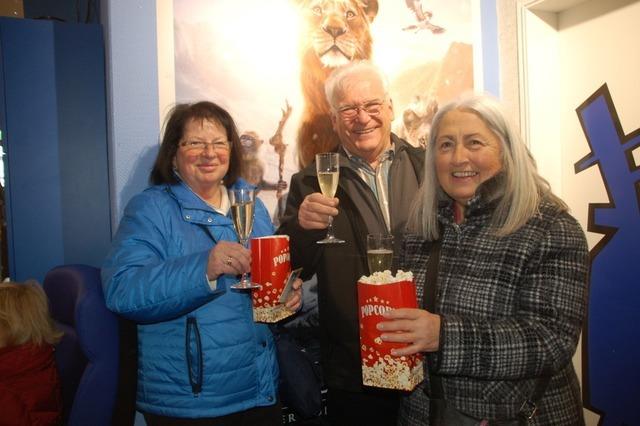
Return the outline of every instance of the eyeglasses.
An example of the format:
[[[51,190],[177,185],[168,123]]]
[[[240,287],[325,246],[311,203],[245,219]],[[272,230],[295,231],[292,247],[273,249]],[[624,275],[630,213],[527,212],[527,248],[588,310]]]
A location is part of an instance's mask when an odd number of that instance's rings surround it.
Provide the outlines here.
[[[185,147],[188,151],[193,152],[204,152],[206,148],[210,146],[214,151],[219,152],[226,152],[230,150],[230,141],[215,141],[211,142],[197,141],[193,141],[184,141],[180,143],[180,146]]]
[[[384,105],[384,100],[375,99],[375,100],[369,101],[361,105],[349,105],[341,107],[337,110],[341,118],[345,120],[351,120],[358,116],[361,110],[370,116],[375,116],[379,115],[382,109],[383,103]]]

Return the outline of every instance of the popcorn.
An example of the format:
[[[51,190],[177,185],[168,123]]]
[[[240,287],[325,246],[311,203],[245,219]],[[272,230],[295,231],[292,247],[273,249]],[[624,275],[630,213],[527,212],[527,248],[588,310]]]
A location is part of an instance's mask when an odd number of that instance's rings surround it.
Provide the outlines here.
[[[405,281],[409,281],[413,282],[413,275],[411,271],[406,272],[401,270],[398,270],[395,278],[389,269],[381,272],[375,272],[371,275],[367,276],[361,276],[358,282],[365,284],[388,284],[396,282]]]
[[[362,367],[363,371],[363,382],[365,385],[377,387],[411,391],[414,387],[423,380],[423,373],[422,362],[416,363],[409,363],[407,357],[391,358],[380,358],[371,365],[363,363]]]
[[[294,312],[288,309],[283,304],[274,306],[266,307],[253,307],[253,317],[256,322],[274,323],[279,321],[292,315]]]
[[[412,272],[398,271],[395,277],[390,271],[384,271],[361,277],[357,284],[359,308],[360,341],[363,385],[410,391],[423,380],[422,354],[416,354],[408,356],[391,356],[391,349],[406,346],[406,344],[385,342],[381,339],[380,334],[376,327],[377,323],[384,320],[382,315],[389,310],[400,308],[417,308],[417,302]]]

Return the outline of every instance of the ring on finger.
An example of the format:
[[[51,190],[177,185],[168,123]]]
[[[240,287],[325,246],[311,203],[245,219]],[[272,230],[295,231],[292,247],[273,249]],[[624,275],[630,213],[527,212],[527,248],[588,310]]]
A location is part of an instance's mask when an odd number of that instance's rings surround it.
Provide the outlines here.
[[[230,266],[232,264],[232,260],[233,260],[231,256],[228,256],[225,262],[226,264]]]

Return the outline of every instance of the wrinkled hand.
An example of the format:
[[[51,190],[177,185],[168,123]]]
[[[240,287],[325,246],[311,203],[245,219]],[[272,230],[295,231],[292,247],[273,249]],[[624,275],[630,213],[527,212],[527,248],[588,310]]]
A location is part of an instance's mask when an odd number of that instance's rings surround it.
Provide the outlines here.
[[[226,241],[220,241],[210,250],[207,267],[207,275],[210,280],[217,279],[221,274],[235,275],[239,275],[246,272],[250,272],[251,252],[240,244],[236,242]]]
[[[289,310],[295,312],[301,308],[302,304],[302,287],[303,281],[299,278],[294,281],[292,285],[293,291],[289,295],[289,296],[285,302],[285,307]]]
[[[301,204],[298,213],[298,221],[301,227],[308,230],[313,229],[326,229],[329,222],[329,217],[335,217],[339,213],[337,208],[339,201],[337,198],[330,198],[325,196],[318,192],[307,195]]]
[[[392,349],[391,353],[395,356],[409,355],[421,352],[433,352],[438,350],[441,321],[440,316],[421,309],[412,309],[404,308],[389,311],[383,316],[390,321],[383,321],[377,324],[377,329],[384,332],[380,336],[383,341],[392,342],[408,343],[408,346],[404,348]]]

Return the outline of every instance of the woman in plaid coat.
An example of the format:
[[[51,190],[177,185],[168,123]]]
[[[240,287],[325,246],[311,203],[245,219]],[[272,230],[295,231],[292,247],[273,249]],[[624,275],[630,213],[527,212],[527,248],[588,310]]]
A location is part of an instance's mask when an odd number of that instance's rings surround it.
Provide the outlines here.
[[[585,315],[588,271],[588,250],[584,233],[575,219],[567,213],[567,205],[551,192],[549,185],[537,172],[534,160],[515,130],[506,120],[497,103],[489,97],[475,96],[443,106],[434,119],[425,159],[425,177],[413,211],[402,259],[404,269],[414,271],[419,301],[425,286],[426,267],[434,240],[441,242],[433,313],[423,309],[398,309],[386,315],[389,320],[379,324],[383,340],[408,343],[407,347],[394,352],[399,356],[423,351],[431,378],[404,398],[399,425],[426,425],[439,423],[429,418],[432,377],[438,377],[442,384],[441,403],[469,417],[470,424],[493,424],[576,425],[584,424],[578,380],[571,361],[576,348]]]

